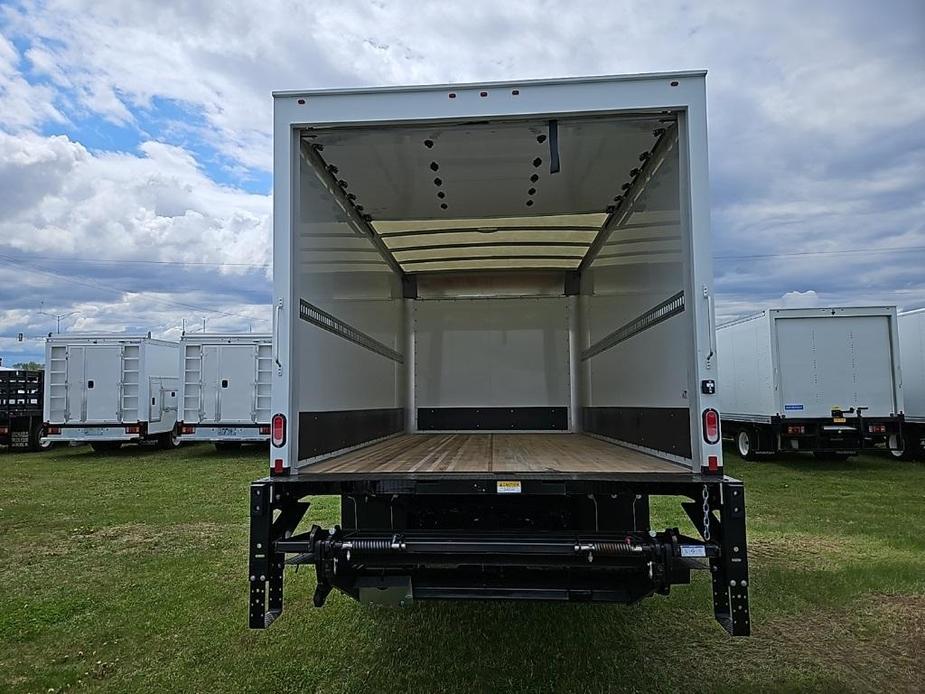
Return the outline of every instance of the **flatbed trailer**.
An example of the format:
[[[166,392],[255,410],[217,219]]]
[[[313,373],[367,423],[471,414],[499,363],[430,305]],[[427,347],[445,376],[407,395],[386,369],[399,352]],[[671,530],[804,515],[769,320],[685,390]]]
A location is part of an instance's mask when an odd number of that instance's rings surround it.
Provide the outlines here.
[[[2,369],[0,373],[0,447],[38,451],[48,446],[42,442],[43,428],[43,405],[44,371],[34,370]]]
[[[629,603],[689,582],[692,570],[710,571],[715,618],[734,636],[750,634],[744,485],[724,475],[717,400],[706,154],[705,75],[700,72],[548,81],[279,93],[274,95],[274,301],[270,475],[250,485],[249,624],[264,629],[282,613],[285,566],[313,566],[318,580],[313,603],[320,608],[334,588],[360,601],[400,605],[426,599],[544,600]],[[691,523],[690,530],[651,528],[650,497],[677,496]],[[340,496],[340,522],[333,527],[305,526],[305,514],[315,495]]]

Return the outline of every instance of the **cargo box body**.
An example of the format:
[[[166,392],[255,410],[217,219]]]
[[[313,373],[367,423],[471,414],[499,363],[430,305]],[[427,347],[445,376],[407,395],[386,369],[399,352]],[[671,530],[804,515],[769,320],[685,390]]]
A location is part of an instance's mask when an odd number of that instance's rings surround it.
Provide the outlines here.
[[[281,608],[282,556],[291,551],[319,572],[318,605],[333,586],[363,601],[467,598],[632,601],[686,581],[691,556],[703,557],[734,572],[736,591],[720,587],[717,616],[733,634],[748,632],[743,489],[723,474],[716,399],[704,73],[275,94],[273,436],[269,477],[252,486],[252,626],[265,626]],[[737,533],[736,558],[698,540],[648,532],[648,497],[662,492],[731,505],[728,539]],[[305,536],[295,532],[309,492],[342,495],[341,528]],[[678,561],[649,562],[668,542]],[[269,529],[262,524],[271,510],[284,520]],[[598,547],[627,556],[593,559]],[[271,539],[285,527],[288,539]]]
[[[50,442],[126,442],[147,440],[174,434],[177,419],[178,369],[178,343],[141,336],[127,336],[107,334],[51,336],[46,343],[46,369],[44,415],[46,426],[46,439]]]
[[[182,407],[179,424],[180,438],[184,441],[206,441],[218,443],[255,443],[269,441],[272,350],[271,336],[254,334],[232,335],[186,334],[180,340],[180,369],[181,377],[179,399]]]
[[[784,450],[844,454],[887,444],[899,431],[904,408],[895,307],[866,307],[856,308],[780,309],[767,311],[720,327],[717,331],[720,379],[717,384],[725,436],[736,439],[745,457]]]
[[[892,446],[891,449],[897,457],[904,459],[925,458],[925,308],[898,314],[898,328],[903,384],[905,421],[901,445]]]

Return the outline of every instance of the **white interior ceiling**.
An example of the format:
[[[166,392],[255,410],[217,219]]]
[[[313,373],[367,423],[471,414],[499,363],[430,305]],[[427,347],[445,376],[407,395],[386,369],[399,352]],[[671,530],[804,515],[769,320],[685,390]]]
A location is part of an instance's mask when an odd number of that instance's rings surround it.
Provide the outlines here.
[[[549,122],[539,121],[367,129],[314,130],[305,136],[317,148],[332,177],[338,182],[404,271],[411,273],[476,269],[577,268],[626,185],[632,181],[669,117],[660,114],[557,121],[559,171],[552,172],[553,140]]]

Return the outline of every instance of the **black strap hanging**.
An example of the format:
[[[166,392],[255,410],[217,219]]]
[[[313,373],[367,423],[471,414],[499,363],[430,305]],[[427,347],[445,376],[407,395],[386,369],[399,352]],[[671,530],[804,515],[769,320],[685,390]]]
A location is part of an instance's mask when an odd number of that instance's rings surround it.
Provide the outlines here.
[[[560,163],[558,143],[558,120],[550,120],[548,123],[548,136],[550,155],[550,174],[554,174],[560,172]]]

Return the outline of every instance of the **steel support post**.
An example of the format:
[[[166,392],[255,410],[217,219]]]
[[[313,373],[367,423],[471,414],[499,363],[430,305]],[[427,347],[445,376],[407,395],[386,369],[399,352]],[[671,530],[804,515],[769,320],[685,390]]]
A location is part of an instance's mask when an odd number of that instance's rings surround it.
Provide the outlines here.
[[[711,560],[711,573],[713,578],[714,610],[716,618],[732,636],[749,636],[750,624],[748,594],[748,571],[744,485],[740,482],[724,482],[721,488],[722,495],[718,533],[722,553],[719,559]]]
[[[273,516],[271,495],[271,484],[267,482],[253,482],[250,488],[250,532],[249,555],[249,581],[250,589],[249,606],[249,628],[260,629],[268,627],[266,597],[268,576],[270,575],[271,537]]]

